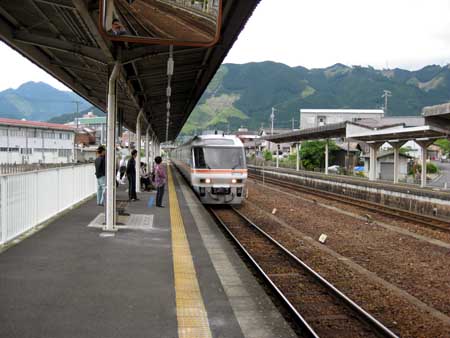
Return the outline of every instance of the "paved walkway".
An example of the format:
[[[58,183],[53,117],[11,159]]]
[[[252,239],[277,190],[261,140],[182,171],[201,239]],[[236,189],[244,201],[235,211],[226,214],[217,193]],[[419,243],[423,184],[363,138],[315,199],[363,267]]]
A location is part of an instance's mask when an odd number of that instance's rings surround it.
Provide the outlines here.
[[[169,204],[167,189],[162,209],[148,205],[155,193],[140,193],[140,201],[131,203],[129,210],[138,228],[122,229],[113,236],[105,236],[100,228],[88,227],[104,210],[96,205],[94,199],[67,213],[42,230],[0,254],[0,338],[116,338],[199,338],[203,337],[244,338],[295,337],[292,331],[230,245],[186,186],[174,175],[175,179]],[[206,311],[210,335],[198,335],[198,303],[185,288],[192,285],[174,281],[174,271],[179,274],[181,280],[188,275],[197,280],[202,300]],[[174,211],[179,202],[178,226],[184,227],[183,240],[188,240],[188,247],[172,237],[181,229],[174,230]],[[189,258],[194,262],[195,271],[184,270]],[[147,220],[139,225],[139,217]]]
[[[434,180],[428,183],[431,186],[443,188],[446,182],[449,189],[450,187],[450,163],[448,163],[432,162],[434,163],[439,167],[440,171],[440,175]]]

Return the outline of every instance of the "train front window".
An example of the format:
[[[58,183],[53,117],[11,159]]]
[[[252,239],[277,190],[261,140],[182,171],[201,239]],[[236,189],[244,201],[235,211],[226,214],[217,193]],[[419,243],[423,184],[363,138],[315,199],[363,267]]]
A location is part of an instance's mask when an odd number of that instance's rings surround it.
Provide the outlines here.
[[[202,169],[202,168],[209,169],[243,169],[245,165],[243,149],[241,148],[212,147],[211,147],[195,147],[194,149],[195,167]]]

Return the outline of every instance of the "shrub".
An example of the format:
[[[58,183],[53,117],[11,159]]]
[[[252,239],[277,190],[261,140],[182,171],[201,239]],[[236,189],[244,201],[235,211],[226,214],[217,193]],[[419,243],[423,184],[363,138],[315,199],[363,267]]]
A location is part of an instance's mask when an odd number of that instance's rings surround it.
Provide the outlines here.
[[[434,174],[438,172],[439,170],[437,166],[433,163],[432,162],[428,162],[427,165],[427,173]],[[421,164],[417,164],[416,167],[417,171],[420,173],[422,172],[421,168]],[[409,174],[413,174],[413,170],[411,170]]]
[[[269,150],[265,150],[263,154],[264,159],[267,161],[271,161],[272,159],[272,154]]]

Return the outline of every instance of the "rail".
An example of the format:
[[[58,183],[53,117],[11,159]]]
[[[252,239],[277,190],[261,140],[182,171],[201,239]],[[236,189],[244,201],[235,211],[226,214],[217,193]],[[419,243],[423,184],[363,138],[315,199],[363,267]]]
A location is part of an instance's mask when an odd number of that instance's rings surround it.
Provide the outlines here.
[[[368,211],[396,218],[413,223],[444,232],[450,232],[450,220],[445,219],[405,210],[391,206],[387,206],[379,203],[372,202],[367,200],[363,200],[347,196],[302,185],[291,182],[289,182],[259,174],[249,173],[248,178],[258,180],[295,191],[301,192],[346,204],[362,208]]]
[[[279,253],[268,247],[258,244],[253,238],[250,242],[256,246],[261,247],[273,257],[280,257],[280,255],[285,255],[286,265],[289,259],[297,263],[297,266],[321,285],[341,303],[351,310],[354,316],[369,326],[376,336],[396,338],[398,336],[388,328],[367,312],[314,270],[266,232],[240,212],[233,208],[228,209],[237,216],[254,231],[266,241],[279,250]],[[246,246],[238,238],[217,211],[210,207],[210,212],[218,222],[232,238],[253,264],[263,277],[269,284],[294,316],[295,320],[300,324],[307,336],[312,337],[320,337],[314,327],[309,322],[288,299],[289,297],[285,295],[281,289],[272,279],[270,273],[266,272],[249,251]],[[337,322],[344,321],[340,316]]]
[[[45,221],[92,195],[96,190],[95,168],[93,164],[87,164],[21,173],[0,176],[0,245],[4,244]]]

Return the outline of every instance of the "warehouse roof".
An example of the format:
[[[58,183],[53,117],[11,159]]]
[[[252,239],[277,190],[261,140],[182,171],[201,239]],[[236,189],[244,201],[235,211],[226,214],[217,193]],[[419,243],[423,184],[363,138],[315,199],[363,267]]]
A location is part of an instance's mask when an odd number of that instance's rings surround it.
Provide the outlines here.
[[[10,126],[23,127],[32,128],[49,129],[56,130],[75,131],[75,128],[67,125],[51,123],[36,121],[19,120],[6,118],[0,118],[0,125],[6,126]]]

